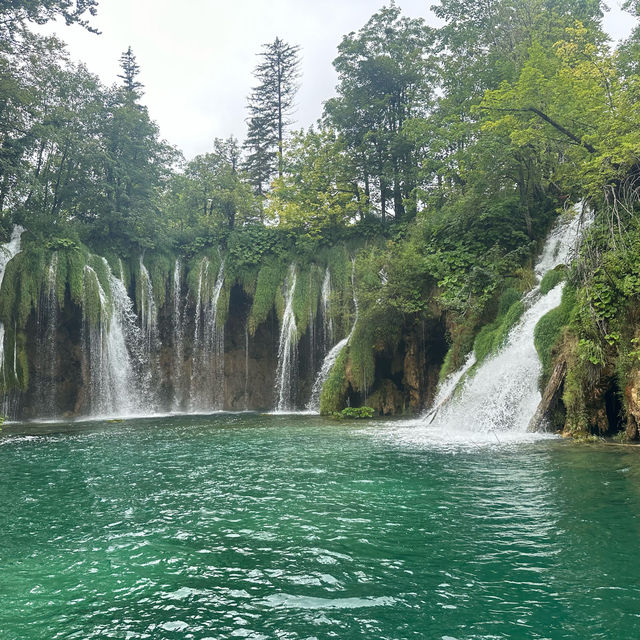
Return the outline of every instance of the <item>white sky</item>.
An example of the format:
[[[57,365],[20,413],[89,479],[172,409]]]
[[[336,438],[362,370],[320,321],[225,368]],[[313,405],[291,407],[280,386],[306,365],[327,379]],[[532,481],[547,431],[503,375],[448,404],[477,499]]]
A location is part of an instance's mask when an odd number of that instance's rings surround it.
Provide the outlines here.
[[[334,94],[336,76],[331,64],[343,35],[357,30],[384,4],[384,0],[179,0],[100,0],[98,16],[91,21],[103,34],[96,36],[76,27],[56,26],[52,28],[67,43],[72,58],[82,61],[108,85],[118,80],[120,54],[130,45],[141,68],[140,80],[146,88],[143,100],[167,141],[179,147],[187,158],[211,150],[213,137],[227,137],[232,134],[242,140],[245,134],[246,98],[254,82],[252,75],[262,45],[279,37],[291,44],[298,44],[302,47],[301,87],[297,97],[296,126],[308,126],[320,118],[323,102]],[[619,9],[619,0],[610,0],[611,11],[605,17],[605,26],[614,39],[626,37],[633,25],[633,20]],[[396,0],[405,15],[424,18],[431,24],[437,24],[428,8],[432,0]]]

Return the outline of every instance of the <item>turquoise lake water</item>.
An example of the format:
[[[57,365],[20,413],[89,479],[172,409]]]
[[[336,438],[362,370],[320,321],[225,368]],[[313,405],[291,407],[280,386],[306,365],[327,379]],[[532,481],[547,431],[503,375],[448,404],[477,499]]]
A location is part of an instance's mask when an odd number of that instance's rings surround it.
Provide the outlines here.
[[[114,638],[121,639],[406,639],[640,639],[640,449],[603,445],[579,445],[558,440],[449,442],[417,427],[377,421],[354,424],[328,422],[313,416],[218,415],[210,417],[151,418],[121,422],[6,426],[0,436],[0,634],[2,640]]]

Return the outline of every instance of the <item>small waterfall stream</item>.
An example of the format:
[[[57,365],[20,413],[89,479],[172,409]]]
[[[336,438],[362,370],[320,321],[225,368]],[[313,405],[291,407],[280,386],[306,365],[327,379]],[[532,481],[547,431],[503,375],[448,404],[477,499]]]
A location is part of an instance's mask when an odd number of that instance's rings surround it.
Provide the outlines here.
[[[295,395],[296,389],[295,380],[297,360],[297,329],[293,307],[293,301],[296,285],[297,277],[295,265],[291,264],[287,281],[287,290],[285,296],[285,306],[279,339],[278,356],[278,361],[276,373],[276,393],[277,399],[276,412],[285,412],[295,409]]]
[[[176,412],[180,410],[183,404],[184,384],[183,386],[184,360],[184,326],[182,304],[182,265],[178,258],[175,263],[173,279],[171,329],[172,337],[172,381],[173,389],[172,410]]]
[[[331,285],[331,277],[329,267],[327,266],[321,290],[321,305],[323,321],[323,346],[325,353],[334,342],[334,333],[333,320],[330,311],[330,302],[332,290]]]
[[[190,403],[190,410],[197,412],[222,409],[224,404],[224,326],[219,326],[218,305],[224,282],[224,261],[221,261],[216,280],[212,283],[211,263],[205,256],[200,263],[193,346]]]
[[[58,252],[53,252],[47,274],[47,282],[41,293],[41,301],[38,316],[38,337],[38,352],[41,358],[41,362],[36,397],[39,415],[48,417],[57,415],[55,378],[56,378],[58,354],[56,342],[56,337],[58,318],[57,281],[58,259]]]
[[[142,329],[144,351],[148,358],[156,350],[158,337],[157,310],[153,294],[153,284],[148,271],[143,261],[143,257],[140,255],[139,264],[139,279],[140,299],[139,303],[140,311],[140,321]]]
[[[340,354],[351,338],[358,322],[359,310],[357,298],[355,292],[355,259],[352,262],[352,269],[351,280],[353,292],[353,301],[355,313],[354,321],[348,335],[332,347],[325,357],[313,385],[310,399],[307,405],[307,410],[317,413],[320,407],[320,397],[324,383],[326,382],[335,363]],[[323,307],[325,302],[325,288],[323,283]],[[331,337],[333,334],[333,329],[331,325]],[[326,276],[324,281],[327,282]]]
[[[422,420],[423,424],[433,424],[431,428],[445,432],[459,431],[494,434],[500,432],[524,433],[541,397],[538,387],[541,366],[534,344],[534,329],[541,317],[560,304],[563,286],[561,282],[544,296],[540,293],[539,284],[523,298],[527,307],[521,319],[511,331],[503,348],[480,365],[475,374],[462,382],[462,387],[453,395],[458,383],[474,362],[472,355],[460,371],[455,373],[438,392],[433,408]],[[535,270],[539,280],[548,271],[561,264],[569,264],[580,241],[582,229],[589,221],[576,212],[572,217],[562,220],[549,235]]]

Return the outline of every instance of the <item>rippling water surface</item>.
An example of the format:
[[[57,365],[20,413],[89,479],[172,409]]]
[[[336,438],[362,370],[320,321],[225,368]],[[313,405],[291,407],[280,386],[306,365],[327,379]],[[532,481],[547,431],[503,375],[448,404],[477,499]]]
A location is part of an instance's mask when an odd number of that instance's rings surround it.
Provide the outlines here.
[[[306,416],[265,416],[245,414],[135,420],[116,424],[8,425],[0,437],[0,638],[16,640],[72,638],[224,639],[228,638],[337,639],[608,639],[640,638],[640,450],[613,446],[581,446],[554,440],[503,442],[449,442],[420,428],[391,423],[343,424]]]

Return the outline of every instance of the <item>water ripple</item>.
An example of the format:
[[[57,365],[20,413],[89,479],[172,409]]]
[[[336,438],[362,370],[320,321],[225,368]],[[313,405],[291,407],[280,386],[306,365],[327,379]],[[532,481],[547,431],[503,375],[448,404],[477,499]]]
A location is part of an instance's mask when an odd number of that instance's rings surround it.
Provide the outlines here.
[[[640,562],[633,553],[640,531],[640,466],[636,450],[571,447],[555,439],[476,445],[423,437],[408,425],[375,423],[354,428],[299,416],[221,416],[158,419],[111,424],[8,426],[0,439],[0,517],[4,529],[0,541],[0,640],[99,638],[205,639],[258,638],[503,639],[640,638]]]

